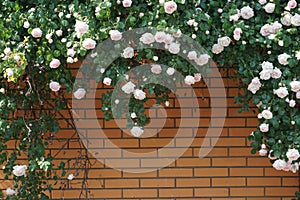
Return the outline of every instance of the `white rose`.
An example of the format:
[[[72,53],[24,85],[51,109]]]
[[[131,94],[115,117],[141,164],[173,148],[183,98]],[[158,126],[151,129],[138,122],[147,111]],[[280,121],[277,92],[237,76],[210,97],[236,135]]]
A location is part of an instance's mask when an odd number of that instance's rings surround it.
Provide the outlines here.
[[[290,166],[290,171],[293,171],[291,172],[296,173],[299,169],[299,164],[297,163],[295,163]]]
[[[240,13],[239,12],[233,15],[229,16],[229,20],[232,21],[238,21],[240,16]],[[239,11],[239,10],[238,9],[238,11]]]
[[[6,89],[2,88],[0,89],[0,93],[5,94],[5,90]]]
[[[108,77],[105,77],[103,80],[103,84],[107,85],[107,86],[111,85],[111,83],[112,79]]]
[[[282,170],[286,167],[286,163],[287,164],[285,160],[279,159],[277,160],[273,163],[273,167],[277,170]]]
[[[168,49],[170,53],[174,54],[178,54],[180,51],[180,44],[176,43],[172,43],[170,44]]]
[[[13,167],[13,173],[14,175],[20,177],[18,176],[22,176],[26,174],[27,166],[25,165],[17,165]]]
[[[10,68],[8,68],[4,71],[6,71],[6,75],[9,77],[14,75],[14,73],[12,69]]]
[[[224,47],[230,46],[229,45],[231,41],[231,39],[227,36],[225,36],[218,39],[218,44],[222,45]]]
[[[220,54],[224,49],[224,47],[222,45],[218,44],[214,44],[212,48],[212,52],[215,54]]]
[[[277,21],[276,21],[270,25],[269,30],[270,33],[274,34],[279,30],[282,28],[282,24]]]
[[[73,180],[74,179],[74,175],[73,174],[69,174],[67,178],[69,180]]]
[[[6,191],[6,195],[9,196],[16,194],[16,191],[10,188],[7,188]]]
[[[271,111],[267,110],[263,110],[262,113],[261,112],[263,118],[268,119],[272,119],[273,117],[273,113]]]
[[[292,23],[291,24],[292,15],[289,13],[285,13],[283,17],[281,19],[281,23],[286,26],[290,26]]]
[[[57,29],[56,34],[58,37],[62,36],[63,32],[62,30],[58,30]]]
[[[67,59],[67,63],[74,63],[74,59],[72,57],[68,57]],[[75,57],[75,59],[76,59],[76,58]]]
[[[288,156],[289,161],[293,161],[298,160],[298,159],[300,156],[299,151],[296,149],[289,149],[286,154],[287,158]]]
[[[187,57],[191,60],[195,60],[197,58],[197,54],[196,51],[189,51]]]
[[[295,14],[295,15],[291,17],[291,24],[295,26],[300,26],[300,15],[299,14]]]
[[[265,0],[259,0],[259,3],[262,5],[266,4],[267,1]]]
[[[122,33],[117,30],[110,30],[110,32],[109,32],[111,40],[116,41],[120,40],[122,37]]]
[[[140,39],[141,42],[145,44],[150,44],[154,42],[155,42],[155,40],[154,36],[150,33],[144,33]]]
[[[276,79],[280,78],[282,74],[281,70],[276,67],[275,68],[272,72],[271,75],[272,78]]]
[[[121,89],[127,94],[129,94],[133,92],[134,92],[135,84],[134,84],[130,81],[123,86],[122,87]]]
[[[9,55],[11,53],[11,49],[8,47],[4,49],[4,53],[5,55]]]
[[[274,67],[273,64],[273,63],[266,61],[265,60],[262,64],[262,69],[266,71],[272,71]]]
[[[278,62],[283,65],[288,65],[289,64],[288,59],[292,57],[291,56],[285,53],[278,55]]]
[[[135,90],[134,91],[134,95],[135,99],[142,100],[146,98],[146,94],[143,90],[137,89]]]
[[[185,84],[190,85],[194,84],[195,82],[195,78],[193,76],[189,75],[187,76],[186,76],[184,80]]]
[[[200,73],[196,73],[195,72],[194,77],[195,82],[199,82],[201,80],[202,76]]]
[[[290,108],[291,107],[295,107],[296,103],[296,101],[294,100],[290,100],[289,103]]]
[[[262,36],[266,36],[270,34],[269,29],[270,31],[270,25],[269,24],[265,24],[265,25],[261,27],[260,32],[260,33]]]
[[[175,69],[171,67],[169,67],[166,72],[167,74],[171,76],[172,75],[175,73]]]
[[[277,6],[273,3],[267,3],[264,8],[267,13],[273,13],[275,9],[275,6]]]
[[[30,27],[30,23],[27,21],[25,21],[23,25],[24,28],[28,29]]]
[[[234,29],[233,34],[235,35],[239,35],[243,32],[242,29],[237,27],[237,28]]]
[[[51,81],[49,85],[49,87],[52,91],[56,92],[60,90],[61,85],[57,82],[53,81]]]
[[[67,51],[67,55],[71,57],[73,57],[75,54],[76,53],[74,49],[68,49]]]
[[[131,115],[130,115],[132,119],[136,118],[137,117],[136,113],[131,113]]]
[[[158,33],[157,31],[154,37],[156,42],[161,43],[165,42],[166,34],[166,33],[162,31],[158,31]]]
[[[165,37],[164,43],[167,44],[171,44],[174,40],[173,36],[169,34],[166,34]]]
[[[260,75],[260,79],[264,80],[268,80],[272,77],[271,76],[272,71],[267,70],[263,70],[259,73]]]
[[[175,11],[177,10],[177,4],[173,1],[169,1],[164,3],[164,7],[165,13],[170,14],[171,14]]]
[[[259,127],[261,132],[268,132],[269,130],[269,124],[262,123]]]
[[[210,56],[207,54],[203,54],[199,56],[200,57],[195,60],[195,61],[197,64],[197,65],[201,66],[207,64],[209,62]]]
[[[77,20],[76,21],[75,26],[75,30],[77,34],[77,35],[78,38],[83,37],[81,36],[89,31],[89,25],[85,22]]]
[[[83,42],[82,44],[84,48],[88,50],[93,49],[95,48],[96,44],[96,43],[93,39],[89,38],[86,38]]]
[[[195,20],[196,19],[189,19],[187,22],[188,25],[191,26],[194,24]]]
[[[181,37],[182,33],[180,29],[178,29],[176,33],[173,34],[173,36],[177,38]]]
[[[261,85],[260,81],[258,77],[254,77],[256,78],[253,78],[251,82],[248,86],[248,90],[250,91],[254,94],[260,89]]]
[[[152,64],[151,67],[151,72],[155,74],[160,74],[162,70],[161,66],[156,64]]]
[[[132,58],[134,55],[134,49],[132,47],[128,47],[124,49],[122,55],[124,58]]]
[[[54,59],[50,62],[49,66],[51,66],[49,67],[54,69],[59,67],[61,63],[60,62],[58,59]]]
[[[73,94],[76,99],[81,99],[85,96],[86,92],[85,90],[86,89],[81,88],[77,89],[74,93],[75,94]]]
[[[122,1],[123,7],[131,7],[132,1],[130,0],[124,0]]]
[[[288,89],[285,87],[280,87],[276,90],[274,90],[274,95],[275,93],[278,97],[282,98],[286,97],[289,93],[288,94]]]
[[[292,9],[296,8],[297,4],[297,1],[295,0],[290,0],[285,8],[286,10],[290,11]]]
[[[130,131],[131,133],[134,137],[140,137],[143,133],[144,131],[141,127],[135,126],[133,127],[132,128]]]
[[[248,6],[246,6],[242,8],[241,11],[241,16],[245,19],[249,19],[254,16],[254,12],[252,8]]]
[[[300,81],[292,81],[291,83],[290,81],[291,90],[294,92],[298,92],[300,89]]]
[[[262,156],[266,156],[268,152],[266,149],[260,149],[259,151],[259,155]]]
[[[42,30],[39,28],[34,28],[32,31],[31,35],[35,38],[40,38],[42,35]]]

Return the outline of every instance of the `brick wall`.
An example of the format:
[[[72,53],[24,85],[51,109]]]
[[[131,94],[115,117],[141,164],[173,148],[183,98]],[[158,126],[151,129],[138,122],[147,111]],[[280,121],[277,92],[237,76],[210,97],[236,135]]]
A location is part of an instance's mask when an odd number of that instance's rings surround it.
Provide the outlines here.
[[[226,70],[222,69],[221,72],[226,89],[227,99],[226,117],[225,124],[220,137],[212,134],[206,142],[205,139],[208,129],[218,129],[220,116],[211,117],[211,105],[212,99],[218,96],[210,97],[207,85],[202,82],[195,85],[194,89],[200,108],[200,121],[197,129],[189,127],[188,123],[180,123],[181,117],[193,121],[193,108],[187,107],[181,110],[177,100],[173,95],[170,101],[170,106],[166,108],[167,119],[164,128],[150,138],[134,138],[118,127],[114,121],[106,122],[100,109],[101,105],[96,99],[98,121],[104,129],[107,138],[100,136],[97,129],[82,129],[81,133],[98,141],[97,146],[89,146],[89,152],[84,148],[72,129],[66,123],[61,122],[66,128],[53,138],[49,152],[57,157],[55,162],[66,161],[69,174],[73,172],[76,176],[72,181],[64,180],[59,181],[51,195],[51,199],[77,199],[81,195],[81,199],[190,199],[215,200],[228,199],[243,200],[247,199],[256,200],[266,199],[270,200],[291,199],[298,188],[298,174],[273,170],[268,159],[250,153],[249,143],[246,138],[256,126],[256,114],[252,111],[238,114],[239,107],[234,104],[234,97],[238,92],[238,83],[232,80],[232,70]],[[108,154],[114,151],[120,151],[115,154],[124,170],[137,171],[137,166],[148,167],[154,167],[159,164],[155,159],[174,159],[177,149],[185,148],[183,155],[173,163],[159,170],[141,173],[131,173],[110,168],[103,163],[109,164],[109,160],[101,158],[102,162],[98,161],[95,147]],[[160,152],[152,157],[141,157],[141,159],[130,158],[130,152],[141,153],[156,151],[169,144],[170,145],[167,152]],[[216,142],[215,146],[208,155],[203,158],[198,158],[199,150],[211,147]],[[97,91],[97,98],[102,93],[110,89],[99,84]],[[181,97],[187,101],[192,95],[191,91],[186,90]],[[150,111],[152,116],[161,117],[160,108]],[[185,127],[184,133],[173,140],[179,128]],[[186,146],[186,140],[195,137],[190,145]],[[156,130],[155,123],[148,130]],[[152,103],[147,103],[148,114]],[[88,115],[87,111],[78,110],[75,112],[84,112]],[[85,156],[89,156],[89,162],[86,162]],[[74,66],[74,74],[78,66]],[[86,180],[86,184],[82,184],[82,180]],[[218,87],[210,89],[218,90]],[[58,150],[63,146],[64,150]],[[112,143],[120,148],[114,147]]]

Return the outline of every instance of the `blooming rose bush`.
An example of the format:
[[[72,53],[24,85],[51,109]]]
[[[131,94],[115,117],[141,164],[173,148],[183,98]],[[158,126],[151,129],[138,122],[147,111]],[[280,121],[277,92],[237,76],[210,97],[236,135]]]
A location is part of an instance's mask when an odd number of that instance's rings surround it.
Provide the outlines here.
[[[137,138],[144,132],[143,128],[149,121],[144,112],[144,104],[148,99],[147,94],[156,96],[157,103],[169,106],[168,95],[172,92],[168,88],[152,83],[142,87],[128,77],[127,72],[141,64],[149,64],[148,77],[164,76],[166,81],[171,80],[178,70],[184,77],[183,84],[192,85],[200,81],[205,74],[211,58],[223,67],[232,66],[236,69],[236,77],[241,79],[245,90],[236,98],[236,102],[241,104],[243,110],[251,109],[250,100],[258,109],[258,127],[249,137],[252,142],[253,152],[263,156],[268,156],[274,168],[280,170],[296,172],[299,168],[300,118],[299,112],[300,92],[300,78],[299,63],[300,55],[298,34],[300,23],[299,5],[296,0],[282,1],[257,0],[253,1],[189,0],[171,0],[149,1],[125,0],[112,1],[106,0],[94,0],[87,3],[77,0],[67,2],[57,0],[47,1],[2,0],[0,11],[0,54],[1,60],[0,65],[1,81],[0,90],[1,130],[0,161],[7,179],[12,178],[14,182],[6,191],[6,199],[48,199],[45,190],[51,190],[52,186],[43,180],[50,179],[58,180],[58,176],[51,175],[51,170],[65,168],[62,162],[58,167],[52,164],[52,157],[45,154],[45,148],[49,143],[43,138],[59,131],[58,121],[54,116],[62,109],[69,109],[64,99],[64,92],[73,93],[74,98],[83,99],[88,91],[87,85],[74,84],[74,78],[68,66],[85,58],[88,54],[98,62],[109,52],[96,52],[97,45],[108,38],[116,44],[113,48],[120,49],[120,55],[114,55],[117,59],[106,69],[100,67],[89,72],[96,74],[97,81],[113,88],[119,80],[126,80],[120,88],[120,93],[131,96],[128,117],[134,122],[128,124],[131,134]],[[134,44],[126,41],[125,32],[131,29],[153,27],[156,31],[141,32],[135,43],[149,47],[153,45],[161,45],[160,49],[136,49]],[[123,103],[118,99],[112,100],[112,93],[108,92],[101,97],[102,107],[106,120],[112,119],[112,106]],[[200,52],[193,48],[188,49],[180,41],[184,34],[204,47],[207,52]],[[11,140],[19,140],[14,153],[9,154],[6,150],[6,143]],[[28,158],[26,162],[18,160],[25,151]],[[67,179],[72,180],[75,176],[70,174]],[[20,110],[31,111],[20,114]],[[177,55],[186,55],[184,59]],[[127,44],[121,47],[118,43]]]

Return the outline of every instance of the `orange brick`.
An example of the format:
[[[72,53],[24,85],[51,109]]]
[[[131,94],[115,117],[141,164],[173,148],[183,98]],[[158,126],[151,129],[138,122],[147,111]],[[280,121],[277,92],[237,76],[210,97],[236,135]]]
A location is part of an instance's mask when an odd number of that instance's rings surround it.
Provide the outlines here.
[[[195,175],[195,176],[199,176],[212,177],[217,176],[215,177],[222,176],[228,176],[228,168],[196,168],[194,169]]]
[[[273,188],[269,187],[271,188],[266,188],[266,195],[271,196],[289,196],[293,197],[295,196],[295,192],[299,191],[298,190],[298,187],[291,187],[293,188],[285,187],[286,188],[274,187]]]
[[[159,197],[192,197],[193,195],[193,189],[179,189],[175,188],[177,189],[159,189]]]
[[[242,196],[246,197],[253,196],[263,196],[264,194],[264,188],[230,188],[230,192],[231,196]]]
[[[208,178],[177,178],[176,181],[176,186],[179,187],[203,187],[207,186],[205,187],[210,187],[210,179]]]
[[[230,171],[230,175],[233,176],[263,176],[263,168],[231,168]]]
[[[247,185],[250,186],[280,186],[281,184],[281,179],[279,178],[271,178],[263,177],[261,178],[247,178]]]
[[[139,180],[137,179],[123,179],[121,180],[105,180],[105,188],[135,188],[139,186]]]
[[[246,181],[245,178],[212,178],[212,186],[244,186],[246,185]]]
[[[155,187],[159,188],[168,187],[175,187],[175,179],[169,179],[163,178],[165,179],[141,179],[141,187],[145,188],[149,187],[151,188]]]
[[[159,176],[162,177],[185,177],[192,176],[192,171],[193,173],[192,169],[186,168],[188,169],[178,168],[164,168],[159,171]]]
[[[157,197],[158,193],[156,189],[124,189],[123,192],[124,198],[147,198],[151,197],[149,198]]]
[[[294,177],[296,178],[287,178],[283,177],[282,180],[283,184],[281,185],[286,186],[298,186],[299,184],[299,182],[298,178]]]
[[[246,159],[244,158],[213,158],[212,161],[212,165],[215,166],[245,166],[246,164]]]
[[[228,196],[229,192],[229,189],[227,188],[196,188],[195,191],[195,196],[200,197],[215,197],[220,196],[220,197],[224,196]]]

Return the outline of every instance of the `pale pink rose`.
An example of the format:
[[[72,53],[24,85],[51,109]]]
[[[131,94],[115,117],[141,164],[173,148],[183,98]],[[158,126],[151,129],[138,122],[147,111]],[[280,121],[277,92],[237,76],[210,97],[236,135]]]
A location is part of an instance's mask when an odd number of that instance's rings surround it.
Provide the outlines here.
[[[282,24],[277,21],[276,21],[270,25],[269,31],[271,34],[275,34],[276,32],[282,28]]]
[[[238,21],[240,17],[240,14],[238,9],[238,13],[234,14],[230,16],[229,15],[229,20],[232,21]]]
[[[297,163],[295,163],[291,165],[290,170],[291,171],[294,173],[296,173],[299,169],[299,164]]]
[[[243,33],[242,29],[237,27],[237,28],[234,29],[233,34],[237,35],[241,35],[239,34]]]
[[[95,9],[95,13],[99,13],[101,11],[101,7],[97,6]]]
[[[169,1],[164,3],[164,7],[165,13],[170,14],[171,14],[177,10],[177,4],[173,1]]]
[[[27,21],[25,21],[23,25],[24,28],[28,29],[30,27],[30,23]]]
[[[196,51],[192,51],[188,52],[188,53],[187,57],[191,60],[193,60],[197,59],[197,55]]]
[[[274,67],[273,63],[266,61],[265,60],[262,64],[262,69],[266,71],[272,71]]]
[[[259,73],[260,75],[260,79],[264,80],[268,80],[272,77],[271,76],[272,71],[267,70],[263,70]]]
[[[227,36],[225,36],[218,39],[218,44],[222,45],[224,47],[230,46],[229,45],[231,41],[231,39]]]
[[[74,63],[74,59],[72,57],[68,57],[67,59],[67,63]]]
[[[85,90],[86,89],[81,88],[77,89],[74,93],[75,94],[73,94],[76,99],[81,99],[85,96],[86,92]]]
[[[239,41],[241,37],[241,35],[235,35],[234,33],[233,38],[237,41]]]
[[[265,0],[259,0],[259,3],[262,5],[266,4],[268,2]]]
[[[60,62],[58,59],[54,59],[50,62],[49,66],[50,64],[50,68],[54,68],[54,69],[59,67],[61,63]]]
[[[71,57],[74,57],[75,53],[76,53],[74,49],[68,49],[67,51],[67,55]]]
[[[252,8],[248,6],[246,6],[242,8],[241,11],[241,16],[245,19],[249,19],[254,16],[254,12]]]
[[[191,26],[194,24],[195,20],[196,19],[189,19],[187,22],[188,25]]]
[[[134,92],[135,84],[134,84],[130,81],[123,86],[122,87],[121,89],[127,94],[129,94],[133,92]]]
[[[282,74],[281,70],[275,67],[275,68],[272,72],[271,74],[272,78],[276,79],[280,78]]]
[[[166,33],[164,43],[169,45],[170,44],[174,41],[174,38],[171,36],[173,35],[167,34]]]
[[[196,73],[195,72],[194,77],[195,82],[197,82],[201,81],[202,75],[200,73]]]
[[[103,84],[107,85],[108,86],[112,85],[111,84],[112,79],[108,77],[105,77],[103,80]]]
[[[156,64],[152,64],[151,67],[151,72],[155,74],[160,74],[162,70],[161,66]]]
[[[7,188],[6,191],[6,195],[9,196],[16,194],[16,191],[10,188]]]
[[[285,87],[279,87],[278,89],[273,91],[273,93],[277,95],[278,97],[282,98],[286,97],[289,93],[288,94],[288,89]]]
[[[176,43],[172,43],[170,44],[168,49],[170,53],[174,54],[178,54],[180,51],[180,44]]]
[[[298,160],[298,159],[300,156],[300,155],[298,150],[294,148],[295,149],[289,149],[286,154],[287,158],[288,156],[289,161],[293,161]]]
[[[122,1],[123,7],[131,7],[132,1],[130,0],[124,0]]]
[[[165,2],[165,0],[159,0],[160,5],[161,4],[164,4]]]
[[[278,55],[278,62],[283,65],[288,65],[289,64],[288,59],[292,57],[291,56],[285,53]]]
[[[169,107],[170,104],[169,101],[166,101],[165,104],[166,107]]]
[[[9,55],[11,53],[11,49],[8,47],[4,49],[4,53],[5,55]]]
[[[73,175],[75,174],[69,174],[67,178],[67,179],[71,181],[72,180],[73,180],[75,176]]]
[[[291,83],[290,81],[291,90],[294,92],[298,92],[300,89],[300,81],[292,81]]]
[[[300,99],[300,91],[296,92],[296,98],[299,99]]]
[[[208,63],[210,58],[211,57],[207,54],[202,54],[194,61],[198,64],[196,65],[202,66]]]
[[[300,15],[296,13],[295,15],[291,17],[291,24],[295,26],[300,26]]]
[[[254,94],[260,89],[261,85],[260,81],[258,77],[254,77],[256,78],[253,78],[251,82],[248,86],[248,90],[250,91]]]
[[[134,95],[135,99],[142,100],[146,98],[146,94],[143,90],[137,89],[135,90],[134,91]]]
[[[219,44],[214,44],[212,48],[212,52],[215,54],[219,54],[224,50],[224,46],[223,46]]]
[[[120,40],[122,37],[122,33],[117,30],[110,30],[110,32],[109,32],[111,40],[116,41]]]
[[[277,160],[273,163],[273,167],[277,170],[282,170],[286,167],[286,163],[287,164],[285,160],[279,159]]]
[[[264,8],[267,13],[273,13],[275,9],[275,6],[277,6],[273,3],[267,3]]]
[[[286,10],[290,11],[292,9],[296,8],[297,4],[297,1],[295,0],[290,0],[285,8]]]
[[[190,85],[194,84],[195,82],[195,78],[193,76],[189,75],[187,76],[186,76],[184,80],[185,84]]]
[[[289,103],[290,108],[291,107],[295,107],[296,103],[296,101],[294,100],[290,100]]]
[[[14,75],[14,73],[12,69],[10,68],[8,68],[4,71],[6,71],[6,75],[9,77]]]
[[[262,123],[259,127],[261,132],[268,132],[269,130],[269,124]]]
[[[290,171],[291,166],[291,162],[289,161],[287,162],[286,163],[286,164],[284,168],[281,170],[286,171]]]
[[[269,29],[270,31],[270,25],[269,24],[265,24],[265,25],[261,27],[260,32],[260,33],[262,36],[266,36],[270,34]]]
[[[141,127],[135,126],[133,127],[132,128],[130,131],[131,133],[134,137],[140,137],[143,133],[144,131]]]
[[[85,22],[77,20],[76,21],[75,26],[75,30],[77,34],[77,35],[78,38],[83,37],[81,36],[89,31],[89,25]]]
[[[130,115],[132,119],[136,118],[137,117],[136,113],[132,112],[134,113],[130,113],[132,114]]]
[[[132,47],[128,47],[124,49],[122,55],[124,58],[132,58],[134,55],[134,49]]]
[[[267,110],[263,110],[261,114],[262,114],[263,118],[268,119],[272,119],[273,117],[273,113],[271,111]]]
[[[62,36],[63,32],[62,30],[58,30],[57,29],[56,34],[58,37]]]
[[[172,75],[175,73],[175,69],[171,67],[169,67],[166,72],[167,74],[171,76]]]
[[[273,156],[271,155],[273,151],[274,150],[270,150],[269,153],[268,158],[271,160],[275,160],[279,158],[275,156]]]
[[[290,26],[292,24],[291,21],[292,16],[289,12],[285,12],[287,13],[284,13],[284,15],[281,19],[281,23],[286,26]]]
[[[42,35],[42,30],[39,28],[34,28],[32,31],[31,35],[35,38],[40,38]]]
[[[88,50],[93,49],[96,47],[96,43],[93,39],[89,38],[86,38],[83,42],[82,44],[84,48]]]
[[[173,36],[177,38],[181,37],[182,33],[180,29],[178,29],[176,33],[173,34]]]
[[[17,165],[13,166],[13,174],[18,177],[23,176],[26,174],[27,166],[25,165]]]
[[[145,44],[150,44],[154,42],[155,42],[155,38],[154,38],[153,34],[149,33],[145,33],[141,36],[140,41]]]
[[[259,151],[259,155],[262,156],[266,156],[268,152],[266,149],[260,149]]]
[[[56,92],[60,90],[61,85],[57,82],[53,81],[51,81],[49,85],[49,87],[52,91]]]
[[[157,31],[154,37],[156,42],[161,43],[165,42],[166,34],[165,32],[161,31],[158,32]]]

